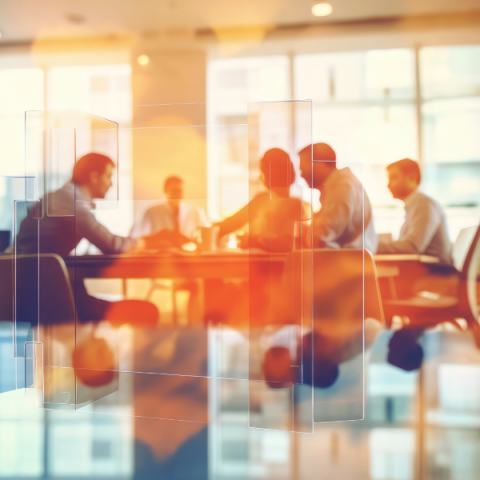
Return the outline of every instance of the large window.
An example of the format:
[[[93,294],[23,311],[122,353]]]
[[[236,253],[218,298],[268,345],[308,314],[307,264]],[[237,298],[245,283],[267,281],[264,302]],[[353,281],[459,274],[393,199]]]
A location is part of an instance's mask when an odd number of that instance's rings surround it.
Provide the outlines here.
[[[131,127],[132,109],[131,76],[131,66],[127,64],[61,66],[42,69],[38,68],[9,68],[8,58],[4,57],[0,67],[0,176],[22,176],[25,172],[24,145],[25,139],[24,112],[28,110],[55,109],[77,109],[106,118],[119,123],[119,184],[121,198],[127,199],[132,197],[132,148],[131,130],[123,127]],[[8,181],[4,178],[0,178],[0,229],[9,229],[11,224],[11,207],[14,192],[8,191]],[[133,207],[121,220],[115,220],[99,211],[97,215],[106,225],[117,233],[128,235],[133,219]],[[28,55],[24,55],[20,63],[18,58],[11,59],[12,66],[19,63],[28,65],[29,59]]]
[[[363,163],[363,182],[374,207],[376,231],[397,233],[403,220],[402,204],[393,199],[388,191],[385,166],[394,161],[407,157],[420,160],[423,171],[422,189],[437,199],[446,209],[449,220],[451,238],[455,238],[461,228],[475,224],[479,215],[480,167],[480,46],[423,47],[418,50],[406,48],[254,58],[215,60],[210,63],[208,97],[210,117],[214,120],[226,115],[236,115],[246,122],[245,102],[260,100],[313,99],[313,142],[328,142],[336,151],[338,161]],[[274,65],[276,71],[270,75],[263,73]],[[229,177],[222,178],[221,182],[229,184]]]

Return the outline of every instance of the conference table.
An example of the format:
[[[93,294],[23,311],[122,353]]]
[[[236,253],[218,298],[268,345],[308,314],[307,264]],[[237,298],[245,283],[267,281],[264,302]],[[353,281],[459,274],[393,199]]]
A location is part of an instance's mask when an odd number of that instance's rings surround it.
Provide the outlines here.
[[[270,271],[281,273],[286,256],[285,252],[272,254],[259,251],[225,250],[211,252],[193,253],[179,251],[155,253],[134,253],[107,255],[88,255],[66,258],[67,268],[75,268],[77,278],[146,278],[195,279],[248,278],[251,267],[261,270]]]
[[[281,275],[287,254],[283,253],[267,253],[257,249],[246,250],[232,249],[225,249],[212,252],[185,252],[179,249],[174,251],[162,252],[150,252],[104,255],[88,255],[66,258],[66,264],[69,269],[75,268],[76,279],[101,278],[131,279],[135,278],[192,280],[197,279],[204,280],[206,289],[214,289],[216,283],[225,279],[250,279],[253,272],[271,275]],[[383,297],[396,298],[405,298],[411,295],[412,281],[443,268],[439,258],[425,255],[409,254],[381,254],[374,257]]]
[[[103,255],[90,255],[66,257],[67,268],[75,268],[77,277],[86,278],[152,278],[193,279],[248,278],[250,268],[263,269],[281,273],[287,254],[283,253],[268,253],[258,250],[231,250],[220,250],[213,252],[191,253],[179,251],[155,253],[135,253]],[[407,254],[383,254],[374,256],[379,278],[400,276],[413,268],[425,270],[440,264],[439,258],[425,255]]]

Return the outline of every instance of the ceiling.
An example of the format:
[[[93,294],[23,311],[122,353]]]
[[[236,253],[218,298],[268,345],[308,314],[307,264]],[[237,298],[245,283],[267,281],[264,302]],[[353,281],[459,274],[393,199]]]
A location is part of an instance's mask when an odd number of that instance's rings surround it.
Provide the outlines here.
[[[319,19],[311,14],[311,8],[315,1],[309,0],[63,0],[4,0],[0,5],[0,44],[44,38],[60,38],[107,35],[122,35],[156,31],[164,29],[185,29],[226,28],[259,25],[281,25],[346,21],[373,18],[412,15],[423,15],[453,12],[464,12],[480,9],[480,0],[329,0],[333,7],[333,15]]]

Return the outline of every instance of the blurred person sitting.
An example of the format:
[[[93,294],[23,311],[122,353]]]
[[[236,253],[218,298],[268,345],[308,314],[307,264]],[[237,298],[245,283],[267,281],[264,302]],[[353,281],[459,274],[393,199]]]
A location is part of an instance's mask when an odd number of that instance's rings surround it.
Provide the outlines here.
[[[133,237],[140,235],[156,235],[165,241],[167,246],[173,247],[180,246],[192,241],[198,228],[211,226],[204,209],[199,206],[183,201],[184,195],[184,180],[177,176],[168,176],[164,183],[164,192],[167,199],[148,209],[143,216],[141,223],[133,226],[131,233]],[[200,293],[198,281],[191,281],[175,280],[174,285],[175,290],[185,290],[189,292],[188,309],[187,315],[189,324],[198,324],[202,318]],[[150,292],[162,287],[153,282]]]
[[[434,256],[440,258],[441,262],[448,265],[452,263],[451,254],[451,245],[449,240],[445,214],[440,204],[430,197],[419,191],[419,187],[421,180],[421,172],[418,163],[410,159],[405,158],[387,166],[388,180],[388,187],[394,198],[403,200],[406,214],[404,223],[401,228],[398,240],[389,242],[380,241],[377,253],[389,253],[422,254]]]
[[[166,200],[148,209],[144,215],[140,224],[133,226],[131,234],[134,237],[155,234],[161,231],[165,238],[171,238],[173,243],[185,243],[193,238],[195,231],[200,227],[209,227],[211,224],[206,215],[204,209],[199,206],[183,201],[184,195],[184,183],[183,179],[177,176],[169,176],[164,183],[164,191]]]
[[[300,198],[290,198],[290,186],[295,182],[295,170],[288,154],[279,148],[273,148],[266,152],[260,161],[259,166],[261,174],[261,180],[267,190],[257,195],[245,206],[235,214],[218,223],[220,237],[239,230],[248,225],[248,238],[242,237],[240,244],[240,248],[256,247],[268,251],[290,251],[293,247],[295,227],[295,223],[302,220],[302,203]]]
[[[366,248],[375,253],[378,245],[378,238],[375,231],[372,215],[372,207],[361,183],[348,167],[337,170],[335,152],[328,144],[319,143],[305,147],[299,153],[301,174],[311,188],[318,189],[321,194],[321,210],[313,216],[313,248]],[[313,162],[311,156],[313,151]]]
[[[162,241],[153,236],[136,239],[114,235],[96,219],[92,212],[94,208],[93,199],[103,199],[112,184],[112,175],[115,164],[109,157],[96,153],[90,153],[77,160],[71,180],[58,190],[48,193],[46,197],[47,205],[55,205],[55,216],[48,215],[46,209],[43,218],[37,219],[32,209],[21,223],[17,243],[17,253],[24,254],[54,253],[64,258],[73,251],[84,237],[104,254],[122,253],[154,245]],[[86,291],[83,281],[76,282],[74,271],[71,281],[75,296],[78,315],[81,321],[97,321],[108,318],[112,323],[127,323],[134,317],[138,323],[155,324],[158,318],[158,311],[153,304],[136,300],[117,302],[110,302],[91,297]]]

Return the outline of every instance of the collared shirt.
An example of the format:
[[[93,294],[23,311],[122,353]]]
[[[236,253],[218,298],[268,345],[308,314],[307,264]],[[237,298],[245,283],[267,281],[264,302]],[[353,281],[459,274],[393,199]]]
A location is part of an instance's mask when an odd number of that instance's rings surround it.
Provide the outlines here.
[[[163,230],[174,230],[178,227],[178,232],[191,239],[195,231],[200,227],[209,227],[211,224],[206,215],[204,210],[200,207],[183,201],[179,203],[178,211],[176,213],[168,201],[163,202],[148,209],[140,223],[134,225],[131,232],[131,236],[136,237],[150,235]]]
[[[21,224],[17,244],[25,254],[32,253],[56,253],[65,258],[78,244],[84,238],[94,245],[103,253],[119,253],[127,251],[135,247],[136,240],[119,236],[113,234],[95,218],[92,212],[94,206],[92,202],[84,193],[82,189],[72,183],[68,183],[61,188],[49,194],[47,199],[48,205],[54,205],[55,216],[45,207],[44,216],[39,220],[34,219],[31,211]]]
[[[405,199],[405,209],[406,213],[404,223],[401,228],[398,240],[391,242],[380,242],[379,246],[378,253],[412,253],[430,255],[439,257],[443,263],[451,264],[451,244],[449,240],[445,214],[441,206],[435,200],[421,192],[417,189]]]
[[[314,247],[335,248],[366,248],[375,253],[378,245],[378,239],[373,222],[371,205],[362,184],[349,168],[334,169],[327,179],[321,190],[321,210],[314,216],[313,227]]]

